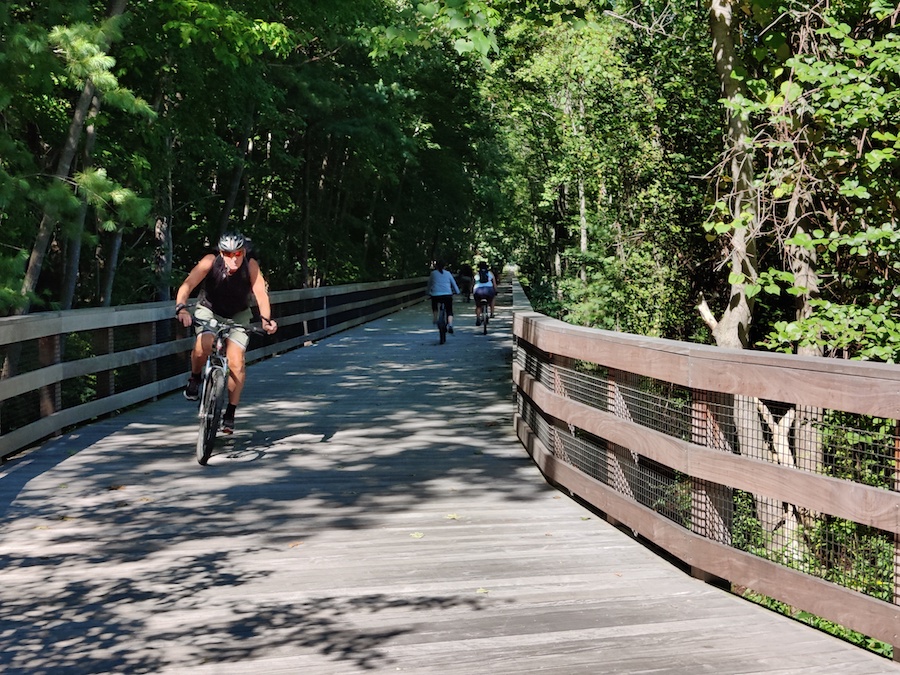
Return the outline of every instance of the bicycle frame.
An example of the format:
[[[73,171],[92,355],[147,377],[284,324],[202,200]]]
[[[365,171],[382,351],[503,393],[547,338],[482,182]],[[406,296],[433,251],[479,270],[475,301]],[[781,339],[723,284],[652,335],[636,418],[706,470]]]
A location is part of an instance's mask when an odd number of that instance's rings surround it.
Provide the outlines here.
[[[224,380],[227,384],[230,371],[225,346],[226,340],[232,329],[235,324],[219,324],[219,326],[214,334],[214,341],[212,350],[208,356],[202,373],[200,393],[200,398],[202,401],[204,392],[208,384],[210,373],[215,369],[221,369],[224,375]],[[209,327],[215,327],[212,323],[220,323],[215,320],[209,323]]]

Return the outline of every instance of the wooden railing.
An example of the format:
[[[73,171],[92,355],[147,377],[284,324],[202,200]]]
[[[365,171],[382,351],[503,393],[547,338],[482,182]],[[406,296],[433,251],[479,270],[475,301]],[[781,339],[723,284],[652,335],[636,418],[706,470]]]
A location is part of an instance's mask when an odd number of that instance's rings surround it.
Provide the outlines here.
[[[900,655],[900,435],[900,366],[733,350],[572,326],[533,312],[520,297],[515,299],[513,379],[517,402],[515,424],[519,438],[549,480],[688,565],[696,576],[768,597],[894,646],[895,659]]]
[[[185,381],[193,337],[173,319],[173,301],[128,306],[39,313],[17,317],[0,318],[0,362],[4,368],[0,386],[0,458],[5,458],[61,430],[181,388]],[[427,293],[427,277],[397,281],[354,284],[270,293],[272,312],[280,327],[274,337],[253,337],[246,358],[250,362],[309,343],[401,309],[424,299]]]

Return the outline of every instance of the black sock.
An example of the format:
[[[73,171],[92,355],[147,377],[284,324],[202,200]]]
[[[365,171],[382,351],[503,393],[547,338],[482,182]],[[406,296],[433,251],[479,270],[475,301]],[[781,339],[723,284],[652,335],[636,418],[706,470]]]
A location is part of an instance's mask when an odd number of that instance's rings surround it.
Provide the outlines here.
[[[236,410],[236,405],[228,404],[224,413],[224,417],[230,419],[234,419]]]
[[[193,373],[192,371],[191,375],[191,379],[197,380],[201,379],[201,374],[199,373]]]

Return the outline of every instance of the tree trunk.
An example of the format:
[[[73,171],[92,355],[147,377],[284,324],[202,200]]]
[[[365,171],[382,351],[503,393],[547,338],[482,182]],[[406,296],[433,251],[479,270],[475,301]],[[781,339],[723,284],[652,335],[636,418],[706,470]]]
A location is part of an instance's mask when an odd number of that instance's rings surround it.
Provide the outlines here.
[[[303,195],[303,208],[301,240],[300,262],[303,287],[310,287],[309,251],[311,220],[311,154],[309,144],[309,137],[307,134],[306,141],[305,163],[304,161],[305,173]]]
[[[233,170],[232,177],[225,200],[219,226],[219,234],[220,236],[229,230],[229,224],[231,220],[231,215],[239,193],[247,157],[251,148],[251,140],[250,135],[252,130],[253,116],[252,110],[240,145],[240,155]]]
[[[48,247],[55,229],[56,221],[49,211],[44,211],[29,259],[20,293],[27,298],[22,306],[15,310],[16,314],[28,314],[31,307],[31,296],[36,289]],[[55,179],[63,181],[68,179],[86,118],[95,92],[95,87],[91,81],[87,81],[75,109],[63,149],[54,174]]]
[[[76,218],[73,228],[68,237],[66,263],[60,306],[62,310],[72,309],[77,284],[84,226],[88,208],[87,201],[83,201]],[[90,122],[86,129],[83,166],[85,170],[92,166],[92,153],[96,138],[96,130],[94,124]],[[94,95],[87,118],[92,119],[98,114],[100,102],[98,97]]]
[[[583,176],[579,176],[578,181],[579,205],[580,243],[580,251],[582,255],[582,259],[580,267],[580,276],[581,280],[585,285],[587,282],[586,259],[588,248],[587,215],[585,189]]]
[[[755,172],[751,139],[752,131],[749,120],[742,115],[729,112],[726,136],[730,160],[729,171],[732,188],[729,198],[731,216],[735,225],[731,233],[729,264],[732,281],[727,305],[718,320],[702,298],[698,309],[709,327],[718,347],[744,349],[750,346],[750,329],[753,317],[754,301],[747,293],[747,286],[758,281],[756,237],[760,229],[756,193],[753,182]],[[739,450],[742,454],[762,459],[774,452],[776,461],[788,461],[787,429],[776,424],[768,408],[753,397],[735,396],[733,411]],[[737,52],[733,36],[739,33],[739,25],[733,13],[734,0],[708,0],[709,17],[714,59],[724,98],[735,103],[745,95],[742,63]],[[775,544],[772,537],[767,538],[774,549],[789,548],[794,551],[798,542],[797,521],[790,505],[783,505],[761,495],[754,495],[758,519],[767,533],[772,536],[777,528],[784,527],[788,540],[782,545]],[[768,424],[773,445],[765,448],[764,420]],[[792,423],[793,413],[788,421]]]
[[[751,130],[749,120],[738,114],[728,114],[727,143],[731,157],[730,173],[733,189],[730,200],[731,214],[734,220],[741,223],[734,230],[731,237],[730,271],[741,274],[740,281],[732,283],[728,305],[719,319],[709,323],[718,346],[733,348],[746,348],[749,343],[749,331],[753,313],[754,302],[746,293],[746,284],[755,282],[758,276],[756,243],[755,239],[758,229],[756,202],[753,186],[754,166],[750,143]],[[733,31],[737,30],[730,0],[709,0],[709,14],[714,60],[724,96],[728,101],[735,101],[744,94],[743,78],[737,76],[742,69],[733,38]]]
[[[173,255],[173,236],[174,204],[173,197],[174,187],[170,162],[168,170],[164,196],[162,198],[162,213],[157,216],[155,225],[156,253],[155,267],[156,287],[156,297],[158,301],[166,301],[171,299]],[[170,153],[173,147],[173,143],[170,138],[168,145]]]
[[[824,464],[824,449],[822,443],[821,425],[825,414],[823,409],[807,406],[797,406],[793,432],[796,463],[799,468],[809,471],[820,472]],[[817,272],[817,253],[815,249],[798,246],[787,246],[787,252],[791,271],[794,275],[794,287],[805,290],[797,296],[796,318],[800,320],[809,318],[813,312],[809,301],[819,296],[819,278]],[[810,208],[811,196],[797,184],[788,209],[786,221],[789,230],[794,236],[805,233],[803,223]],[[796,350],[799,355],[823,357],[824,351],[820,345],[801,346]],[[812,526],[819,514],[804,510],[799,513],[799,517],[804,525]]]
[[[107,265],[105,271],[103,288],[100,300],[103,307],[109,307],[111,303],[112,290],[117,269],[119,256],[123,237],[123,230],[116,230],[107,260]]]
[[[156,297],[157,301],[167,301],[171,299],[171,284],[173,257],[172,222],[170,216],[157,216],[154,230],[156,242],[156,258],[155,265],[156,269],[157,287]]]

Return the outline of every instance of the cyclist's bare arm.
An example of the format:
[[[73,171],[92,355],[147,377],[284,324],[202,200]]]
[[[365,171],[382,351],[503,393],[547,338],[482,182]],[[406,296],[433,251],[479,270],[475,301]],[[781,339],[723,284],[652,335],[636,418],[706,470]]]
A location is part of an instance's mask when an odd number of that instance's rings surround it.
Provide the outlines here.
[[[257,262],[251,259],[247,261],[250,276],[252,293],[256,299],[262,321],[263,329],[269,334],[275,333],[277,329],[277,323],[271,319],[271,308],[267,290],[267,285]]]
[[[201,282],[207,275],[211,269],[216,257],[213,253],[205,256],[195,265],[179,288],[176,294],[176,306],[186,304],[192,292]],[[180,311],[177,316],[178,320],[186,327],[190,326],[192,321],[192,317],[190,313],[186,311]]]

